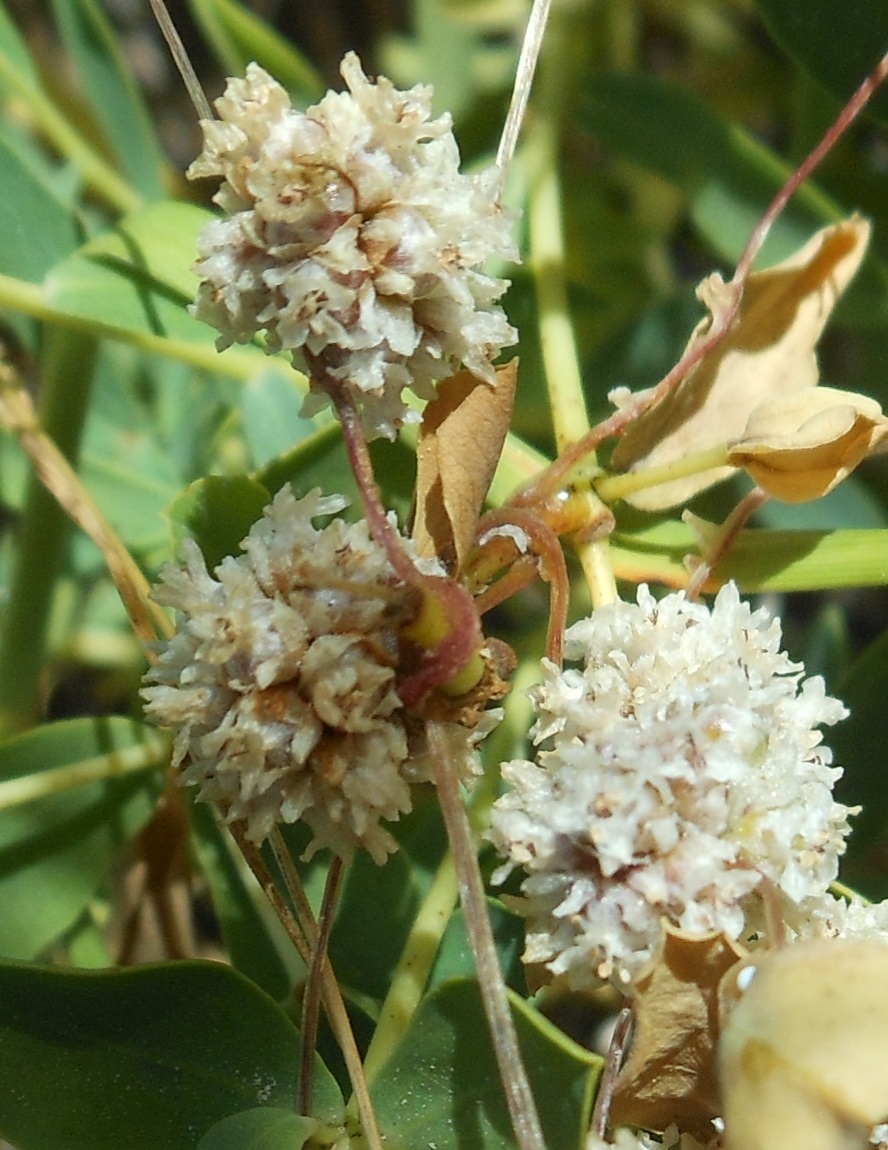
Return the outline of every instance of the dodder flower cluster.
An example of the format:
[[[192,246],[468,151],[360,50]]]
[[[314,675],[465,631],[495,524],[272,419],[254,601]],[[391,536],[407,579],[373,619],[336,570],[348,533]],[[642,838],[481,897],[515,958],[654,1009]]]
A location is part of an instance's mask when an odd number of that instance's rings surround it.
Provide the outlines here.
[[[844,718],[843,705],[826,695],[821,678],[802,679],[802,669],[780,650],[780,622],[742,602],[733,584],[721,590],[711,610],[674,593],[657,602],[643,586],[637,604],[619,603],[598,610],[568,631],[566,653],[583,667],[561,671],[547,662],[543,682],[532,694],[537,716],[535,741],[553,740],[536,762],[515,761],[503,768],[512,789],[496,802],[492,835],[506,862],[499,877],[520,866],[528,873],[516,906],[528,919],[526,961],[543,963],[578,986],[609,978],[624,989],[655,950],[663,918],[693,934],[719,930],[739,939],[761,924],[760,884],[767,879],[791,908],[826,895],[848,832],[847,809],[834,801],[831,788],[839,775],[816,727]]]
[[[197,270],[202,279],[195,313],[221,332],[220,346],[250,340],[260,329],[266,331],[269,351],[300,349],[315,392],[307,411],[323,406],[332,387],[344,386],[361,405],[367,434],[392,436],[409,414],[400,393],[408,387],[424,399],[434,396],[434,384],[461,365],[493,384],[492,359],[517,337],[496,302],[508,284],[481,271],[489,256],[517,259],[509,218],[498,202],[499,172],[494,168],[476,176],[462,175],[449,115],[430,120],[431,88],[399,91],[384,77],[371,84],[353,53],[346,56],[341,69],[349,92],[328,94],[305,113],[294,110],[284,89],[257,65],[250,64],[245,79],[232,79],[216,105],[221,120],[202,123],[206,146],[187,174],[224,178],[216,199],[229,217],[209,224],[200,237]]]
[[[210,576],[196,543],[186,542],[186,565],[165,568],[155,598],[179,611],[178,631],[146,678],[146,713],[155,723],[176,729],[173,765],[186,764],[181,781],[199,786],[199,798],[217,804],[230,820],[245,820],[247,837],[259,843],[276,823],[304,820],[314,833],[311,850],[326,846],[346,858],[358,846],[381,863],[396,844],[380,820],[394,820],[411,809],[411,783],[430,777],[420,729],[413,733],[396,690],[400,632],[415,610],[408,589],[397,583],[386,558],[362,522],[349,525],[337,517],[319,529],[312,520],[342,511],[345,499],[312,492],[299,501],[285,487],[244,540],[245,555],[225,558]],[[465,763],[470,771],[475,763],[469,752]]]

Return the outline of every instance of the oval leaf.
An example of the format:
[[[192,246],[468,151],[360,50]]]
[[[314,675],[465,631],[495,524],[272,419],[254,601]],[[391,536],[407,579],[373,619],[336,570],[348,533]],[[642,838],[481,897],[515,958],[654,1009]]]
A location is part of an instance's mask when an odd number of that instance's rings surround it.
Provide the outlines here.
[[[220,963],[189,962],[108,972],[63,972],[33,967],[0,966],[0,1131],[21,1150],[194,1150],[207,1130],[226,1117],[262,1105],[292,1109],[298,1054],[298,1032],[276,1004],[242,976]],[[328,1119],[341,1121],[341,1100]],[[324,1098],[330,1099],[331,1083],[324,1082]]]

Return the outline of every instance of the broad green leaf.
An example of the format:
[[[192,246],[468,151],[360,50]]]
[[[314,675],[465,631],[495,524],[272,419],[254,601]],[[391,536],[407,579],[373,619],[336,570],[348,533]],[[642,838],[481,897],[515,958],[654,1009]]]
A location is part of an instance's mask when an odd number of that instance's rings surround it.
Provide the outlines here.
[[[246,537],[251,526],[261,518],[263,508],[270,502],[269,492],[264,486],[245,476],[235,477],[208,476],[191,484],[174,502],[169,509],[169,516],[179,533],[186,533],[195,538],[200,546],[209,569],[213,570],[225,556],[240,553],[240,542]]]
[[[515,1143],[477,986],[473,981],[457,980],[444,984],[424,1000],[400,1046],[374,1083],[373,1094],[387,1150],[409,1150],[432,1145],[438,1150],[513,1150]],[[519,1039],[549,1150],[577,1150],[587,1129],[593,1091],[603,1060],[576,1045],[519,998],[511,998]]]
[[[118,39],[103,10],[94,0],[53,0],[53,9],[66,48],[77,70],[77,76],[97,121],[103,128],[125,176],[148,199],[160,199],[164,193],[163,178],[164,159],[146,108],[130,67],[124,57]]]
[[[225,1118],[210,1129],[199,1142],[197,1150],[300,1150],[318,1129],[318,1122],[314,1119],[302,1117],[290,1111],[275,1107],[265,1107],[248,1110]]]
[[[40,282],[48,270],[75,250],[81,239],[79,222],[50,187],[44,174],[38,172],[14,146],[10,137],[5,134],[0,137],[0,273],[35,283]]]
[[[331,962],[342,983],[355,995],[381,1003],[391,984],[391,980],[419,908],[445,850],[445,839],[437,801],[430,790],[416,787],[414,797],[414,809],[410,814],[388,825],[401,848],[381,867],[375,864],[366,853],[358,853],[349,867],[330,943]]]
[[[501,968],[509,986],[518,993],[527,994],[527,982],[521,956],[524,949],[525,922],[520,917],[508,911],[499,900],[488,897],[486,901]],[[446,928],[438,950],[428,985],[434,987],[451,979],[474,976],[475,964],[467,934],[462,909],[457,908]]]
[[[45,280],[45,294],[48,305],[70,315],[111,326],[147,330],[153,334],[203,341],[213,340],[213,330],[189,316],[185,307],[195,294],[197,281],[191,269],[196,254],[197,232],[209,216],[193,206],[166,201],[124,218],[111,230],[95,238],[50,271]]]
[[[791,0],[755,0],[772,35],[791,57],[844,102],[872,70],[888,47],[888,7],[868,0],[807,0],[801,5]],[[875,96],[868,109],[883,118],[888,117],[888,93],[884,89]]]
[[[0,954],[17,959],[33,958],[76,920],[107,875],[122,846],[150,819],[161,781],[154,769],[161,753],[162,741],[150,729],[121,717],[75,719],[48,724],[0,744]],[[26,802],[20,801],[24,789],[37,796]]]
[[[207,1130],[226,1117],[257,1106],[293,1107],[298,1054],[298,1032],[276,1004],[240,974],[219,963],[183,962],[116,971],[66,972],[23,966],[0,966],[0,1133],[22,1150],[194,1150]],[[329,1078],[319,1081],[320,1115],[341,1121],[341,1102]]]
[[[256,61],[290,91],[297,106],[305,106],[318,100],[323,94],[324,86],[318,73],[307,59],[256,14],[235,0],[189,0],[189,7],[228,73],[233,76],[242,76],[249,62]]]
[[[317,421],[304,419],[300,416],[305,390],[298,385],[302,378],[281,361],[269,361],[266,367],[245,384],[241,399],[244,433],[254,465],[261,468],[288,452],[318,430]]]
[[[670,83],[643,74],[595,74],[583,88],[579,112],[581,122],[614,152],[679,185],[689,197],[691,214],[698,228],[717,252],[732,261],[737,259],[755,222],[792,170],[736,125],[725,123],[694,96]],[[840,210],[808,185],[797,194],[773,228],[761,256],[766,263],[785,258],[804,243],[816,228],[839,219]]]

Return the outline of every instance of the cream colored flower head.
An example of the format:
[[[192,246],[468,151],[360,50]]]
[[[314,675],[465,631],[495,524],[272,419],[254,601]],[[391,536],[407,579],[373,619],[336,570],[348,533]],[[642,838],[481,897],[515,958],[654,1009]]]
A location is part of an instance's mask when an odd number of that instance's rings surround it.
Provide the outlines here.
[[[401,629],[412,620],[417,607],[362,522],[350,524],[338,517],[319,527],[313,520],[341,512],[346,500],[314,491],[298,501],[287,487],[279,493],[244,542],[244,555],[225,558],[211,575],[195,542],[186,541],[184,566],[169,565],[162,574],[155,598],[178,611],[177,632],[146,676],[145,711],[154,723],[175,729],[174,766],[184,765],[181,781],[199,786],[198,798],[218,805],[228,820],[245,820],[248,838],[261,843],[275,824],[305,821],[314,833],[310,851],[326,846],[344,858],[360,847],[381,863],[397,844],[383,825],[412,809],[411,784],[431,777],[420,727],[407,716],[397,692]],[[478,768],[468,730],[465,771]]]
[[[724,930],[731,938],[745,938],[761,919],[761,883],[766,879],[790,906],[824,894],[836,875],[851,812],[833,799],[832,788],[839,774],[817,728],[843,719],[846,710],[780,649],[780,622],[742,602],[734,584],[721,589],[711,609],[675,593],[658,601],[642,586],[636,604],[621,602],[600,609],[567,632],[566,655],[581,665],[562,671],[545,661],[543,683],[531,692],[536,712],[535,742],[550,741],[534,762],[516,760],[503,768],[511,789],[494,805],[492,838],[507,860],[498,877],[517,867],[527,872],[516,907],[528,918],[525,961],[545,964],[554,974],[566,972],[574,986],[588,986],[607,979],[625,990],[656,949],[663,919],[692,935]]]
[[[517,259],[510,218],[500,205],[498,169],[471,176],[459,173],[459,155],[448,115],[431,120],[431,89],[423,86],[402,93],[382,76],[374,84],[365,77],[357,57],[350,52],[341,65],[348,92],[330,93],[304,113],[294,109],[284,89],[256,64],[249,65],[245,79],[231,79],[216,106],[220,119],[202,123],[206,148],[188,171],[189,178],[223,177],[215,199],[227,216],[206,226],[200,238],[197,271],[202,280],[194,312],[221,332],[219,346],[246,341],[265,330],[268,350],[298,352],[313,385],[307,412],[323,407],[331,390],[342,385],[359,404],[368,435],[393,436],[398,426],[414,417],[401,396],[407,387],[423,398],[432,398],[435,383],[463,366],[493,385],[492,360],[517,337],[497,302],[508,284],[482,271],[488,258]]]

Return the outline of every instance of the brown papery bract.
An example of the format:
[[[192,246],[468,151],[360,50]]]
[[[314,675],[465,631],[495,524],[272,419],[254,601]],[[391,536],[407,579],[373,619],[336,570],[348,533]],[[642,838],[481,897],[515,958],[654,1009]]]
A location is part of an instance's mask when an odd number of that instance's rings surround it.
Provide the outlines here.
[[[791,258],[749,276],[739,315],[726,336],[665,399],[647,410],[625,433],[612,458],[616,469],[635,470],[665,465],[741,437],[751,412],[768,397],[815,387],[819,378],[815,347],[835,305],[861,263],[871,230],[868,223],[858,216],[821,230]],[[731,473],[731,467],[717,467],[625,496],[628,501],[643,510],[661,510],[684,502]],[[728,287],[717,273],[702,281],[697,294],[711,314],[693,332],[684,356],[705,338],[730,300]]]

